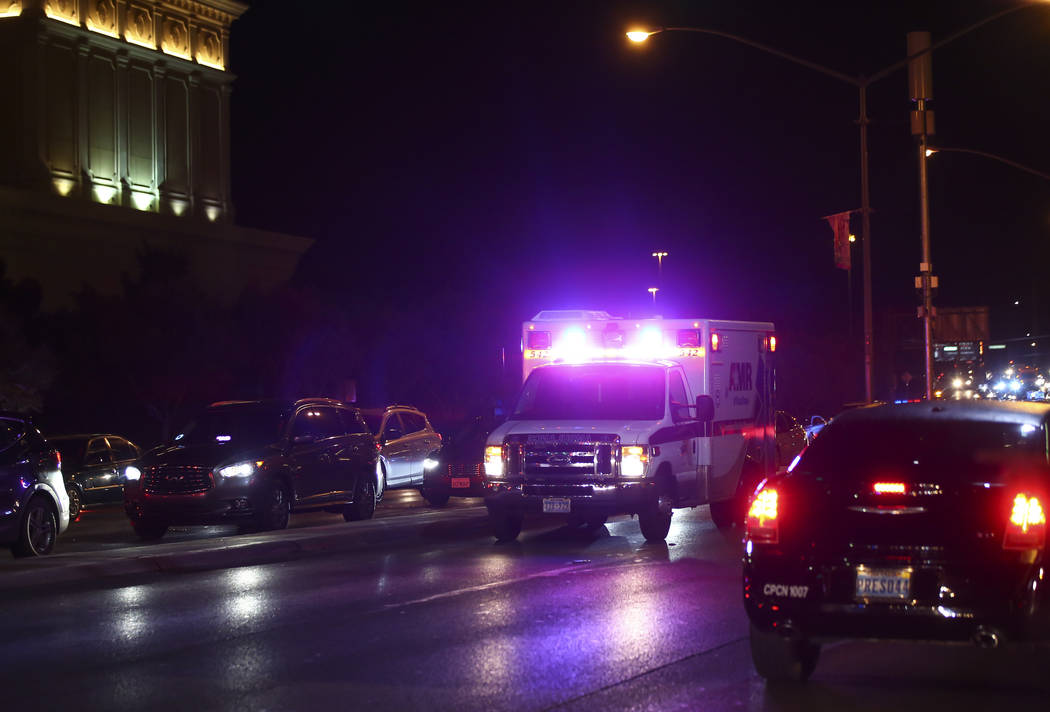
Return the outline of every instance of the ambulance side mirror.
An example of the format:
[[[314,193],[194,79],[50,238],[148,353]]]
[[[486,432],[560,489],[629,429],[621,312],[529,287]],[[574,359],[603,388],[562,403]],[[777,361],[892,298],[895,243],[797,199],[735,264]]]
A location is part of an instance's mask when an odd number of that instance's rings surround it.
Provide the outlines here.
[[[710,436],[711,430],[711,426],[714,420],[715,411],[713,398],[709,395],[699,395],[696,400],[696,418],[702,426],[701,431],[705,436]]]

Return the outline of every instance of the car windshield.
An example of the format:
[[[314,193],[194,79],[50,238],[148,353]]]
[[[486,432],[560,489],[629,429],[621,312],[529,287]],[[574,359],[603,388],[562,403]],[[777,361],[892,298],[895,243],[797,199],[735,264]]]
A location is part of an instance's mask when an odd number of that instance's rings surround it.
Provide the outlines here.
[[[663,417],[665,402],[665,381],[664,370],[657,366],[618,364],[589,364],[538,369],[532,372],[526,382],[511,419],[590,420],[606,419],[621,420],[657,420]]]
[[[1022,423],[958,421],[926,422],[911,420],[881,421],[849,420],[830,423],[804,453],[792,473],[817,475],[845,483],[856,483],[885,478],[909,479],[920,476],[939,483],[995,482],[1030,467],[1046,468],[1046,433],[1043,427]]]
[[[285,420],[282,408],[277,405],[245,404],[241,405],[230,405],[207,409],[175,436],[174,441],[181,445],[197,445],[221,443],[232,443],[240,445],[264,445],[274,443],[282,437]]]

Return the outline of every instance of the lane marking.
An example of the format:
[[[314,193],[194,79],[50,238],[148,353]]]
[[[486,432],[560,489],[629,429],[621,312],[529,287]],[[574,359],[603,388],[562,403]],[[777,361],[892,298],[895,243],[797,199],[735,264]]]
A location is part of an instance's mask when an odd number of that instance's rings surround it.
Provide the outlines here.
[[[555,577],[567,572],[586,570],[582,565],[571,565],[555,569],[535,573],[520,577],[498,581],[440,593],[421,598],[403,602],[384,604],[383,610],[408,607],[443,599],[452,598],[471,593],[485,591],[545,577]]]

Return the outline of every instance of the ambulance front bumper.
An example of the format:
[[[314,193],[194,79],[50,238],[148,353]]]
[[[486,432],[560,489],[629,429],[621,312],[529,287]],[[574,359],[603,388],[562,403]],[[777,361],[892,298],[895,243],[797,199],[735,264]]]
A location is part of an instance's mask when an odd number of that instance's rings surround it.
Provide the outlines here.
[[[603,482],[585,483],[558,483],[554,482],[532,483],[510,483],[490,482],[490,492],[486,497],[486,505],[489,509],[522,513],[573,514],[577,513],[634,514],[654,505],[657,497],[655,483],[650,480],[608,480]]]

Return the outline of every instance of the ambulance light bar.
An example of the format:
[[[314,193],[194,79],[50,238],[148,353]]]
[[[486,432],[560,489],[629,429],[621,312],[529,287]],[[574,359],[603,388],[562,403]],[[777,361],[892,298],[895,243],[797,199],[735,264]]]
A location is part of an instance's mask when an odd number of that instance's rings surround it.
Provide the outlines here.
[[[594,329],[592,338],[582,325],[567,326],[561,333],[533,330],[527,331],[524,346],[524,359],[529,360],[541,360],[550,362],[581,363],[600,360],[621,359],[648,361],[672,358],[702,358],[706,355],[699,329],[668,332],[668,340],[659,326],[635,324],[636,330],[626,332],[616,327],[608,328],[600,332]]]

